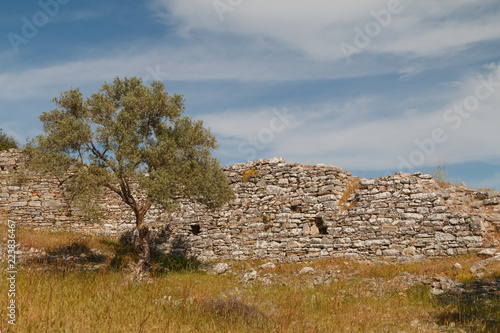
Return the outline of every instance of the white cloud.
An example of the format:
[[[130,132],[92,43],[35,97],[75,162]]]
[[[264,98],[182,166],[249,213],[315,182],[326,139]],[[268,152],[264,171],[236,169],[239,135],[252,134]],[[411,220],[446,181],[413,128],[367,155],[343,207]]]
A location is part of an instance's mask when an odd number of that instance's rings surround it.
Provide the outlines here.
[[[227,5],[227,1],[195,0],[191,1],[171,0],[155,0],[154,2],[159,11],[166,12],[169,20],[175,19],[183,21],[183,33],[202,30],[209,31],[219,34],[233,34],[255,38],[263,37],[289,46],[316,60],[342,60],[343,54],[339,47],[340,42],[346,42],[354,45],[355,26],[364,30],[369,21],[377,23],[372,13],[388,12],[388,4],[394,2],[386,0],[335,1],[319,0],[314,2],[279,0],[271,1],[267,0],[235,1],[233,6]],[[462,0],[458,1],[446,0],[438,2],[431,0],[413,1],[401,0],[400,4],[378,33],[374,33],[370,43],[362,52],[407,54],[419,56],[434,56],[466,47],[476,42],[500,38],[498,26],[499,15],[495,10],[478,17],[470,14],[495,5],[495,0],[489,0],[478,3],[473,0]],[[226,8],[218,11],[214,8],[214,3],[226,3]]]
[[[272,123],[272,119],[277,117],[275,112],[282,112],[279,109],[270,107],[264,107],[255,110],[251,109],[242,109],[212,114],[204,115],[203,120],[205,125],[211,128],[214,133],[227,137],[235,138],[240,141],[253,136],[258,136],[259,132],[264,128],[268,128],[273,127]],[[287,129],[292,130],[300,126],[301,121],[297,121],[296,116],[293,122],[291,118],[289,124],[287,124]],[[280,127],[282,126],[277,124],[276,126]]]
[[[0,98],[7,99],[50,98],[56,97],[63,91],[90,83],[113,79],[116,69],[119,65],[119,62],[110,60],[96,60],[87,62],[79,61],[46,67],[30,69],[22,72],[6,73],[0,74]]]
[[[400,74],[400,79],[408,79],[419,74],[423,71],[423,67],[418,65],[414,66],[412,66],[402,69],[398,71],[398,74]]]
[[[90,10],[80,10],[72,12],[64,16],[58,16],[57,19],[60,22],[75,22],[85,20],[90,20],[102,17],[107,14],[108,14],[107,11],[101,9],[100,11]]]
[[[496,69],[497,65],[496,63],[490,63],[485,65],[482,67],[486,69],[490,69],[492,70]]]
[[[494,17],[483,17],[477,20],[467,22],[461,21],[457,22],[447,21],[437,24],[426,24],[423,19],[418,25],[408,24],[402,29],[395,33],[393,41],[375,47],[378,52],[388,52],[398,54],[403,53],[418,56],[441,56],[462,50],[478,42],[492,40],[500,38],[500,31],[498,27],[499,16]]]
[[[457,87],[462,85],[462,83],[458,81],[451,81],[449,82],[443,82],[439,84],[446,87]]]
[[[496,159],[500,156],[500,133],[498,129],[500,114],[497,107],[500,103],[500,87],[494,87],[494,92],[487,98],[481,101],[477,108],[468,116],[450,111],[455,103],[463,103],[476,93],[477,88],[482,83],[474,76],[463,78],[464,85],[457,88],[461,92],[459,97],[449,102],[445,107],[427,112],[405,112],[401,116],[382,118],[380,114],[385,102],[373,95],[339,103],[330,103],[296,107],[290,110],[296,117],[288,127],[273,136],[269,142],[257,141],[257,145],[250,142],[249,136],[257,137],[269,123],[272,114],[263,110],[235,110],[221,114],[215,114],[205,117],[218,138],[222,139],[224,154],[235,161],[245,161],[251,159],[249,152],[253,149],[258,158],[282,155],[288,160],[300,162],[331,163],[352,170],[380,170],[395,169],[400,166],[400,156],[409,161],[413,151],[422,151],[424,158],[421,163],[414,165],[417,170],[439,163],[445,156],[449,164]],[[431,133],[439,127],[447,138],[441,142],[435,142]],[[491,71],[493,82],[500,82],[500,66]],[[370,113],[379,113],[378,120],[367,120]],[[487,88],[481,88],[480,94],[484,94]]]
[[[261,81],[281,81],[327,79],[343,77],[354,77],[367,73],[391,72],[391,66],[382,68],[374,66],[370,63],[359,64],[354,68],[313,62],[291,53],[286,49],[280,49],[263,41],[240,41],[228,49],[222,40],[215,40],[208,44],[189,44],[172,47],[166,43],[160,43],[151,47],[138,50],[118,50],[99,57],[59,63],[37,67],[36,64],[21,71],[0,73],[0,97],[9,100],[16,100],[28,98],[52,98],[71,87],[80,87],[88,84],[98,87],[106,80],[111,80],[117,76],[138,76],[148,79],[157,79],[151,75],[159,69],[159,79],[164,80],[192,81],[215,80]],[[277,48],[270,53],[269,48]],[[115,55],[119,52],[120,56]]]
[[[247,109],[227,110],[223,112],[204,115],[203,118],[206,125],[211,127],[214,132],[226,137],[236,137],[242,140],[252,136],[257,136],[262,129],[272,127],[271,123],[273,118],[280,117],[276,114],[282,112],[293,115],[293,119],[289,119],[286,128],[286,132],[306,131],[315,131],[318,133],[326,132],[352,124],[361,122],[364,117],[368,116],[372,110],[373,104],[379,102],[376,96],[364,96],[341,103],[335,102],[328,102],[318,103],[302,106],[273,107],[273,106],[262,107],[255,109]]]
[[[182,21],[180,32],[190,37],[173,46],[168,40],[160,41],[153,45],[139,41],[134,42],[135,47],[123,50],[121,46],[111,46],[106,55],[41,67],[31,67],[19,72],[5,72],[0,75],[0,97],[11,100],[27,98],[51,98],[72,86],[92,85],[98,86],[105,80],[109,80],[116,76],[134,75],[151,78],[148,68],[159,68],[168,75],[164,80],[198,81],[202,80],[279,81],[330,79],[374,75],[399,71],[402,79],[410,78],[423,71],[422,65],[405,63],[404,56],[397,61],[386,61],[387,52],[399,55],[439,55],[449,51],[464,48],[472,43],[500,37],[497,12],[493,11],[480,17],[462,17],[458,14],[466,8],[479,8],[476,2],[471,0],[452,1],[448,0],[438,2],[427,0],[416,2],[401,0],[403,10],[400,14],[394,15],[389,25],[361,52],[360,59],[348,67],[338,46],[341,41],[353,42],[355,26],[362,27],[373,19],[370,10],[378,12],[387,8],[388,0],[336,1],[319,0],[313,4],[305,1],[265,0],[243,1],[231,11],[225,13],[221,22],[211,0],[182,1],[178,0],[154,0],[155,7],[170,23]],[[494,0],[485,0],[480,5],[486,8]],[[426,63],[426,70],[440,65]],[[370,57],[374,53],[381,53],[383,57]]]

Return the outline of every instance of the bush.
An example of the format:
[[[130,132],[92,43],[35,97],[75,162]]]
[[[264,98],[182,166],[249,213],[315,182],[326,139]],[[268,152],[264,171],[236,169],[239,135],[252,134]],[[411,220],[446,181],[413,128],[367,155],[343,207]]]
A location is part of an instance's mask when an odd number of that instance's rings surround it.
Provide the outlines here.
[[[10,136],[6,136],[8,135],[2,132],[4,131],[1,129],[0,130],[0,151],[5,150],[7,150],[11,148],[18,148],[18,145],[14,138]]]
[[[165,254],[154,249],[152,249],[151,254],[152,261],[154,266],[157,266],[153,269],[158,272],[191,272],[196,270],[201,263],[193,256],[188,256],[185,252],[177,253]]]

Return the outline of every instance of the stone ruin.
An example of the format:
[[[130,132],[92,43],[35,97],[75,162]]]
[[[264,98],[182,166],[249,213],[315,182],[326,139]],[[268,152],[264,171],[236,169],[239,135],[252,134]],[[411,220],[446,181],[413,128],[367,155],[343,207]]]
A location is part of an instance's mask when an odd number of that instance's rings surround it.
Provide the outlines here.
[[[269,259],[276,261],[299,261],[327,257],[341,257],[372,260],[377,259],[396,260],[401,262],[439,256],[450,256],[486,250],[496,251],[500,229],[500,191],[476,190],[438,182],[429,175],[420,173],[399,173],[375,179],[363,179],[332,165],[304,165],[297,163],[286,163],[281,157],[237,164],[224,168],[237,198],[216,211],[210,211],[193,202],[181,201],[175,213],[165,213],[153,206],[145,217],[154,234],[154,246],[159,250],[167,252],[185,252],[204,261],[217,260]],[[111,191],[100,199],[106,213],[102,223],[90,223],[82,218],[77,209],[64,199],[64,191],[55,179],[45,179],[35,176],[21,180],[15,170],[22,170],[22,155],[19,150],[0,151],[0,210],[4,217],[16,221],[19,226],[34,229],[63,230],[134,239],[135,221],[132,211]]]

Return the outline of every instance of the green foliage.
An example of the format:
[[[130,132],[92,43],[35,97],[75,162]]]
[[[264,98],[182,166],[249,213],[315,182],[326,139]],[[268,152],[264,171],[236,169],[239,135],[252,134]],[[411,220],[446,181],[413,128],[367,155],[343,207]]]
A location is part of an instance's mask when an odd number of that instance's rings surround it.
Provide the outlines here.
[[[156,272],[183,272],[196,271],[201,262],[194,257],[186,255],[187,254],[183,252],[179,253],[166,254],[152,250],[152,262],[157,265]]]
[[[13,148],[18,148],[18,144],[17,143],[13,137],[6,135],[8,134],[3,133],[3,131],[0,127],[0,151],[7,150]]]
[[[184,111],[184,98],[180,95],[169,96],[161,82],[155,81],[149,86],[143,85],[141,79],[134,78],[116,79],[111,83],[105,83],[99,91],[84,99],[78,88],[69,90],[53,100],[58,105],[56,109],[41,114],[40,119],[43,123],[44,133],[27,144],[24,150],[27,155],[28,167],[42,173],[49,173],[59,179],[72,194],[71,199],[89,211],[97,210],[98,191],[103,188],[113,191],[138,215],[144,216],[151,204],[157,204],[167,210],[174,210],[176,201],[179,197],[192,198],[211,207],[218,207],[234,197],[218,161],[210,153],[218,147],[214,136],[203,127],[203,123],[181,115]]]

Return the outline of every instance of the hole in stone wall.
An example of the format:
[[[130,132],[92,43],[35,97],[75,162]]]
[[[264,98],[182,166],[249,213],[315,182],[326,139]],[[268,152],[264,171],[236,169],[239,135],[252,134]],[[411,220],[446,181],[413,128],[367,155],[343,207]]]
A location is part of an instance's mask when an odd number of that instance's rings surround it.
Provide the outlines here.
[[[200,234],[201,230],[201,227],[198,225],[191,225],[191,232],[195,235],[196,235]]]
[[[315,220],[315,224],[318,229],[320,234],[326,235],[328,234],[327,230],[327,226],[325,225],[323,220],[322,217],[316,217]]]
[[[301,207],[298,205],[292,205],[290,208],[291,212],[294,213],[301,213],[302,211]]]

